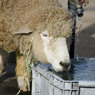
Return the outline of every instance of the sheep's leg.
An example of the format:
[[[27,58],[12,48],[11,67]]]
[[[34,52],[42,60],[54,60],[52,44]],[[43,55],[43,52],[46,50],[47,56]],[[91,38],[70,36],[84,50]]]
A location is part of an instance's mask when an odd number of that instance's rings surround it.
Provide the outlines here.
[[[30,91],[30,74],[27,70],[25,63],[26,63],[25,60],[24,56],[17,56],[17,61],[16,72],[18,85],[20,89],[20,90],[25,91]]]
[[[7,63],[8,63],[8,58],[9,56],[7,52],[2,49],[0,49],[0,73],[2,73],[3,72],[5,68]]]

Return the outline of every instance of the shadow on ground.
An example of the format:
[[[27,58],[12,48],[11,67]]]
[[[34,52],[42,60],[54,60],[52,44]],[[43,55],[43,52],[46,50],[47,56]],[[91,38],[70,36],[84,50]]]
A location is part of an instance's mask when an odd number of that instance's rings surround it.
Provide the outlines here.
[[[0,95],[16,95],[18,93],[19,89],[17,83],[16,75],[15,74],[15,69],[16,65],[15,62],[16,62],[15,58],[15,54],[14,53],[10,54],[10,59],[13,59],[8,61],[12,63],[8,63],[8,64],[5,70],[1,75],[0,73]],[[31,95],[30,92],[20,92],[19,95]]]

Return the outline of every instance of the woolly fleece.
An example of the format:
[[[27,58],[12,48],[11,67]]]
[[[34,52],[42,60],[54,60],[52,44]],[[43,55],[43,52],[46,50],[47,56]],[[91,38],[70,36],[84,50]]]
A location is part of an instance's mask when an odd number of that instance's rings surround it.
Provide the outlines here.
[[[19,30],[29,29],[29,32],[31,34],[30,32],[36,32],[40,31],[41,32],[45,30],[48,30],[50,36],[57,37],[61,37],[63,36],[69,38],[71,36],[72,32],[73,23],[71,15],[70,16],[69,12],[68,12],[61,8],[56,0],[0,0],[0,48],[4,48],[5,50],[9,52],[12,51],[19,50],[20,46],[20,39],[25,35],[23,35],[24,33],[27,37],[26,36],[26,44],[25,42],[24,47],[26,47],[27,43],[31,41],[28,41],[30,35],[21,31]],[[15,34],[21,34],[19,35],[13,35]]]

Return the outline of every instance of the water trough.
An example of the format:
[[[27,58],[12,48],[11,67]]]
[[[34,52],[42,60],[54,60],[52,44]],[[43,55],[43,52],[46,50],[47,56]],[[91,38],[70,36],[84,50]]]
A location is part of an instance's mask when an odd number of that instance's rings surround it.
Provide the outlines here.
[[[31,95],[95,95],[95,58],[79,58],[78,60],[76,59],[72,59],[72,63],[70,71],[66,72],[56,73],[58,72],[53,71],[52,67],[48,64],[44,64],[40,63],[36,65],[33,65],[32,80],[32,91]]]

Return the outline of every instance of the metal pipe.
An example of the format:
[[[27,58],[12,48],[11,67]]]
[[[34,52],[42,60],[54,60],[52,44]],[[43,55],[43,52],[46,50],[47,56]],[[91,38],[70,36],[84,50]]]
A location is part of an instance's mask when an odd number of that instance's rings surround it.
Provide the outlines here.
[[[77,8],[76,8],[75,4],[74,4],[69,0],[68,1],[68,9],[72,15],[72,17],[74,21],[74,27],[76,27],[76,12]],[[71,41],[72,39],[71,43],[72,42],[70,46],[70,58],[74,58],[74,54],[75,46],[75,29],[72,30],[72,34]]]
[[[76,7],[75,11],[78,17],[82,17],[83,15],[84,10],[82,6],[83,5],[80,5],[81,0],[69,0],[69,4],[74,5]]]
[[[76,14],[78,17],[82,17],[83,15],[84,10],[82,6],[81,6],[79,2],[82,0],[68,0],[68,10],[71,12],[73,20],[74,20],[74,27],[76,27]],[[74,58],[75,42],[75,28],[73,28],[72,33],[71,41],[72,39],[71,43],[72,42],[70,46],[70,58]]]

